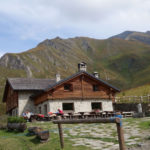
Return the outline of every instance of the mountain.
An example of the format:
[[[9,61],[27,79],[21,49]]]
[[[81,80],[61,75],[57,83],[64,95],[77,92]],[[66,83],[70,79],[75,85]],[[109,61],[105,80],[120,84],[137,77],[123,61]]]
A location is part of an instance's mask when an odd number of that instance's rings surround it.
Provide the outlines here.
[[[146,83],[150,82],[150,45],[140,41],[136,40],[126,40],[125,37],[129,36],[130,32],[127,36],[123,35],[124,38],[110,38],[105,40],[101,40],[84,37],[79,37],[66,39],[62,39],[58,37],[50,40],[48,39],[38,44],[36,47],[24,52],[16,54],[12,53],[5,54],[0,60],[0,98],[2,98],[3,91],[5,83],[7,77],[21,77],[44,78],[55,78],[55,73],[60,73],[62,78],[66,77],[76,72],[77,72],[77,64],[82,61],[86,62],[88,66],[88,72],[98,71],[101,78],[121,89],[127,89],[146,84]]]
[[[133,40],[137,41],[147,44],[149,44],[150,46],[150,31],[142,32],[130,31],[126,31],[124,32],[119,34],[111,37],[112,38],[118,38],[126,40],[130,40],[130,41],[132,40],[135,41]]]

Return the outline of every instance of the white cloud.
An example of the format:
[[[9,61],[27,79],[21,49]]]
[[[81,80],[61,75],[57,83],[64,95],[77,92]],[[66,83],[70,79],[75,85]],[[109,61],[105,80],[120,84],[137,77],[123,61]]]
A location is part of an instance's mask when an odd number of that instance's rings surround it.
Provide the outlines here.
[[[4,54],[4,52],[0,51],[0,59]]]
[[[16,35],[22,40],[29,39],[40,41],[46,38],[49,38],[57,36],[69,37],[70,36],[79,36],[81,35],[86,36],[90,36],[98,38],[104,38],[123,31],[124,30],[138,30],[143,31],[148,30],[150,22],[150,0],[128,0],[124,1],[118,0],[31,0],[6,0],[4,1],[0,0],[0,21],[7,26],[9,30],[5,31]]]

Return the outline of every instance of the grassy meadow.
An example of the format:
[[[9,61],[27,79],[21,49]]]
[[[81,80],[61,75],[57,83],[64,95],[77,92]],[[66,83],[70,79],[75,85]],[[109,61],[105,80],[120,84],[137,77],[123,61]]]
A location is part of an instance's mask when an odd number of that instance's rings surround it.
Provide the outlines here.
[[[135,87],[137,88],[132,88],[128,90],[125,90],[118,94],[117,96],[145,96],[149,94],[150,96],[150,84],[146,84],[146,85]]]
[[[116,125],[114,124],[77,124],[75,125],[63,125],[64,136],[64,140],[65,146],[64,150],[91,150],[95,149],[102,150],[117,150],[119,149],[118,138],[117,139]],[[50,138],[48,142],[44,143],[40,143],[40,142],[36,137],[35,135],[29,135],[27,129],[24,133],[14,132],[16,131],[10,132],[9,133],[6,129],[0,130],[0,150],[60,150],[59,136],[58,132],[57,125],[55,125],[51,122],[36,122],[34,123],[27,123],[27,126],[30,127],[37,126],[50,131]],[[123,119],[123,123],[124,133],[126,145],[127,147],[131,147],[135,146],[139,143],[147,141],[150,141],[150,118],[142,118],[138,119],[128,118],[127,119]],[[0,121],[5,123],[6,119],[5,119],[1,120]],[[134,125],[134,130],[133,128]]]

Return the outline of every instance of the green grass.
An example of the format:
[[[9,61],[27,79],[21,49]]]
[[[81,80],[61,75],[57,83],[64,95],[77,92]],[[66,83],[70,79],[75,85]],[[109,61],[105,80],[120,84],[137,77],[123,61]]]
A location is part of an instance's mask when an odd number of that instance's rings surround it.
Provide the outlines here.
[[[134,139],[139,138],[139,136],[132,136],[128,139]]]
[[[109,138],[105,137],[105,138],[98,137],[84,136],[78,136],[78,138],[83,138],[95,140],[100,140],[104,142],[113,142],[114,144],[118,144],[118,140],[114,138],[111,138],[107,137]]]
[[[127,118],[122,120],[124,121],[122,122],[126,122],[129,126],[134,126],[135,124],[138,125],[139,128],[143,130],[145,130],[149,129],[150,131],[150,120],[145,120],[147,121],[140,119],[142,118],[133,118],[135,119],[131,118]]]
[[[52,150],[60,150],[59,136],[58,131],[57,125],[54,124],[50,122],[37,122],[33,123],[27,123],[27,126],[30,127],[37,126],[50,131],[50,138],[48,142],[47,143],[43,143],[41,144],[38,139],[34,136],[29,135],[27,129],[24,133],[20,133],[16,131],[12,132],[8,132],[7,130],[0,130],[0,150]],[[63,125],[63,129],[64,135],[68,135],[64,137],[64,142],[65,146],[64,150],[91,150],[92,148],[90,144],[91,143],[85,144],[85,146],[75,146],[73,145],[75,141],[79,141],[80,138],[87,140],[95,141],[99,141],[111,143],[118,144],[118,140],[117,136],[116,127],[112,124],[100,124],[96,123],[98,124],[85,124],[71,125],[73,124],[67,125]],[[136,125],[136,128],[138,128],[139,132],[146,131],[144,132],[149,132],[150,128],[150,118],[136,118],[138,119],[132,118],[126,118],[128,119],[123,119],[123,128],[125,128],[125,126],[129,126],[130,130]],[[108,134],[109,135],[104,137],[100,136],[95,136],[90,134],[96,132],[97,134],[97,130],[93,130],[95,126],[95,129],[99,129],[99,127],[99,126],[103,126],[105,127],[103,131],[104,133],[108,133],[108,129],[110,130]],[[149,137],[144,138],[146,139],[141,139],[141,135],[139,133],[139,137],[138,135],[130,135],[129,140],[139,138],[138,143],[142,140],[149,140]],[[7,117],[8,116],[4,116],[0,121],[3,121],[3,123],[6,123]],[[82,131],[87,129],[91,129],[90,130],[91,132],[82,132]],[[69,131],[72,130],[78,134],[76,135],[72,135],[72,132]],[[129,146],[130,141],[126,141],[126,145]],[[126,134],[128,129],[124,131]],[[103,145],[104,149],[105,145]],[[103,128],[100,129],[101,131]]]
[[[139,127],[139,128],[146,129],[150,129],[150,121],[142,121],[144,122],[140,122]]]
[[[138,87],[123,91],[117,95],[120,96],[144,96],[149,94],[150,96],[150,84],[146,84],[142,86],[138,86]]]
[[[13,150],[11,149],[18,150],[60,150],[59,137],[58,133],[55,133],[53,132],[55,131],[57,132],[57,126],[52,124],[53,123],[31,123],[33,124],[28,123],[28,127],[31,126],[39,126],[45,129],[49,129],[50,131],[50,138],[48,142],[47,143],[43,143],[41,144],[39,140],[34,136],[29,136],[27,130],[23,133],[15,132],[9,132],[6,130],[0,130],[0,150]],[[64,138],[65,147],[64,150],[83,150],[85,149],[90,150],[90,148],[83,146],[73,146],[72,147],[73,143],[69,138]]]

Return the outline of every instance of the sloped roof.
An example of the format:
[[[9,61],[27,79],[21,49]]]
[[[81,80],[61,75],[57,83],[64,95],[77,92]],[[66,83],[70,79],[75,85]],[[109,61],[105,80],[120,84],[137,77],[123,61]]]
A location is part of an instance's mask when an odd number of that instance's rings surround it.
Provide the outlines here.
[[[8,80],[7,80],[11,86],[14,90],[43,90],[48,87],[48,86],[53,84],[57,82],[56,81],[55,79],[43,79],[27,78],[8,78]]]
[[[120,92],[120,89],[117,88],[110,84],[99,78],[96,78],[95,76],[84,71],[79,71],[81,72],[78,72],[64,79],[59,81],[60,82],[56,82],[56,80],[54,79],[43,79],[27,78],[8,78],[6,84],[4,93],[3,98],[3,103],[5,100],[5,98],[7,94],[7,85],[9,84],[12,88],[14,90],[21,90],[19,91],[28,90],[41,91],[39,94],[39,91],[37,95],[36,92],[32,97],[37,96],[41,93],[49,91],[49,90],[54,88],[74,78],[83,74],[84,74],[97,81],[98,82],[99,82],[113,89],[118,92]]]
[[[62,80],[60,80],[60,81],[55,83],[48,86],[45,90],[46,91],[50,90],[50,89],[62,84],[73,78],[74,78],[82,74],[85,74],[99,82],[104,84],[108,86],[109,87],[110,87],[119,92],[120,92],[120,89],[119,89],[114,86],[99,78],[97,78],[93,75],[88,73],[89,72],[81,71],[79,72],[78,72]]]

